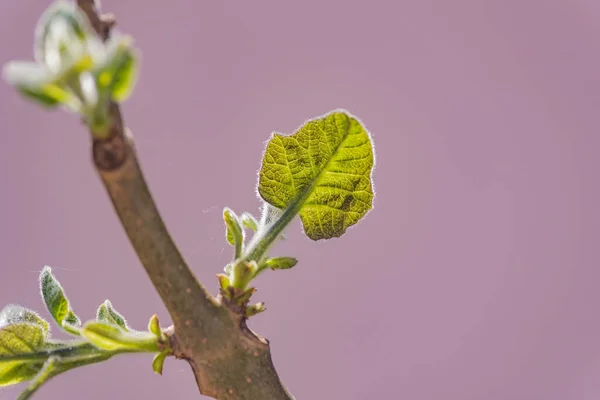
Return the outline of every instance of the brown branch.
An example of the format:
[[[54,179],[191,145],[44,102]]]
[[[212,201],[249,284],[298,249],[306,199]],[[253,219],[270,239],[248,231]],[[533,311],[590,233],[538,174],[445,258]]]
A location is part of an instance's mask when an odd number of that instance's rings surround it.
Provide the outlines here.
[[[186,359],[192,367],[201,393],[222,400],[262,399],[277,400],[292,400],[293,396],[285,389],[273,365],[268,341],[258,336],[247,328],[244,307],[235,306],[210,295],[198,281],[175,245],[158,211],[144,178],[131,137],[126,131],[118,105],[113,103],[109,106],[110,125],[109,134],[93,134],[93,162],[133,247],[153,284],[173,319],[174,327],[167,330],[176,357]],[[77,0],[77,4],[84,12],[99,36],[107,40],[114,18],[100,15],[93,0]]]
[[[175,326],[184,326],[190,315],[200,319],[211,319],[219,314],[220,308],[215,299],[211,297],[197,280],[183,258],[169,234],[157,209],[147,186],[135,153],[132,138],[123,131],[118,105],[112,103],[110,110],[112,123],[108,139],[93,139],[93,161],[111,199],[116,212],[138,256],[156,289],[171,315]],[[184,340],[182,335],[179,340]]]

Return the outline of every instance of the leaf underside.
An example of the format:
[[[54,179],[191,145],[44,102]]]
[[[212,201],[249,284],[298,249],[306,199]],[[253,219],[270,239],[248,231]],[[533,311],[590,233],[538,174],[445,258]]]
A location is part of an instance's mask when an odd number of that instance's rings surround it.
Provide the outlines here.
[[[42,325],[24,322],[3,326],[0,330],[0,357],[24,355],[44,350],[46,347],[47,332]],[[6,362],[0,362],[0,387],[13,384],[32,379],[43,366],[44,361],[8,361]]]
[[[79,325],[81,320],[75,315],[70,307],[68,300],[61,285],[52,274],[50,267],[45,267],[40,276],[40,286],[43,299],[50,313],[56,322],[62,328],[66,322],[72,325]]]
[[[258,190],[261,197],[272,206],[282,209],[293,207],[298,209],[305,233],[310,238],[314,240],[325,239],[342,236],[347,228],[355,224],[372,209],[374,193],[371,178],[374,165],[374,151],[369,133],[356,118],[344,111],[334,111],[324,116],[307,122],[292,135],[286,136],[275,133],[267,146],[259,176]]]

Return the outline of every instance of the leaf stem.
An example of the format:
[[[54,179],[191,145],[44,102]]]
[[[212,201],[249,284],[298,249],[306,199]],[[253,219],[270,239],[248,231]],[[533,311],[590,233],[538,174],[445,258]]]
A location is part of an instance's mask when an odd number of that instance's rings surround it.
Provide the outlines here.
[[[280,236],[284,230],[293,220],[299,212],[305,200],[310,194],[310,186],[294,203],[290,204],[276,220],[265,226],[261,226],[258,231],[254,236],[248,246],[243,259],[247,261],[256,261],[259,266],[259,271],[263,271],[260,268],[262,260],[271,246]]]
[[[69,362],[80,362],[99,357],[108,358],[116,354],[121,353],[126,351],[111,352],[102,350],[87,341],[78,341],[78,343],[60,343],[57,347],[43,351],[5,356],[0,356],[0,364],[18,361],[42,361],[53,357],[57,357],[64,361],[65,360],[69,360]]]
[[[52,374],[55,370],[60,361],[58,357],[53,356],[48,359],[44,364],[42,368],[38,373],[31,383],[19,396],[17,400],[25,400],[30,399],[37,390],[50,378]]]

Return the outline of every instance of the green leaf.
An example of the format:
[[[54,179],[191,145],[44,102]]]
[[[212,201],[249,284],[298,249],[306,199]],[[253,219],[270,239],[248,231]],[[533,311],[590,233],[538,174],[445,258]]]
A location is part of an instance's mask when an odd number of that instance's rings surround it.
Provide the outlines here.
[[[48,108],[54,108],[61,104],[73,108],[77,106],[77,100],[74,95],[55,82],[55,76],[48,70],[44,67],[31,62],[9,62],[3,68],[3,79],[16,88],[23,96],[32,100]]]
[[[244,233],[239,219],[235,213],[230,209],[226,207],[223,211],[223,216],[226,227],[226,238],[229,243],[235,247],[235,254],[234,258],[236,259],[241,256],[244,239]]]
[[[24,322],[38,325],[42,327],[45,335],[49,335],[49,323],[33,311],[17,305],[9,304],[0,311],[0,327]]]
[[[220,288],[224,291],[225,291],[232,285],[228,276],[224,274],[217,274],[217,277],[219,282]],[[230,273],[232,271],[227,271],[227,273]]]
[[[35,359],[27,360],[18,360],[4,361],[2,357],[11,357],[36,353],[46,349],[47,331],[43,326],[36,323],[21,322],[4,326],[0,328],[0,387],[14,384],[31,379],[37,374],[44,364],[44,360]]]
[[[251,229],[253,231],[257,231],[258,227],[258,222],[253,215],[247,212],[244,212],[241,216],[241,221],[244,227]]]
[[[138,65],[136,55],[131,47],[132,39],[128,37],[124,37],[116,41],[110,41],[105,63],[99,68],[96,74],[97,83],[99,90],[108,90],[112,99],[119,102],[126,100],[130,95],[137,81],[138,73]]]
[[[60,284],[53,275],[49,266],[45,266],[40,276],[40,284],[42,296],[47,307],[50,313],[54,319],[61,328],[64,328],[65,323],[76,326],[81,324],[79,318],[75,315],[70,307],[68,300]]]
[[[164,351],[156,354],[153,360],[152,365],[153,371],[160,375],[162,375],[163,368],[165,360],[169,353],[169,351]]]
[[[61,88],[60,86],[52,84],[47,84],[36,89],[24,87],[17,87],[18,91],[25,97],[32,100],[45,107],[51,109],[56,107],[61,104],[69,105],[70,104],[76,104],[71,94]]]
[[[82,335],[98,348],[109,351],[129,351],[152,352],[158,351],[158,339],[152,332],[125,332],[120,327],[104,322],[87,322],[82,330]]]
[[[266,311],[266,309],[263,302],[259,302],[251,306],[246,307],[245,317],[249,318],[262,312]]]
[[[114,74],[114,83],[112,89],[112,97],[115,101],[122,102],[126,100],[131,94],[136,84],[138,73],[138,67],[137,60],[133,52],[129,51],[124,54],[121,64]]]
[[[238,291],[235,295],[233,300],[239,305],[246,306],[252,295],[256,292],[255,288],[252,287],[250,288]]]
[[[105,300],[105,302],[98,308],[97,313],[97,320],[101,322],[106,322],[115,325],[119,327],[125,331],[129,331],[125,318],[113,308],[112,304],[109,300]]]
[[[290,257],[278,257],[276,258],[272,258],[267,260],[265,264],[265,268],[269,268],[273,270],[278,269],[289,269],[295,266],[298,262],[296,258]]]
[[[247,285],[257,273],[258,269],[256,261],[252,260],[251,261],[239,260],[233,265],[232,269],[232,273],[231,286],[240,289],[245,289]]]
[[[73,47],[73,42],[82,42],[90,35],[91,31],[89,24],[85,15],[83,15],[78,6],[73,2],[68,2],[59,0],[46,9],[40,18],[36,27],[35,34],[35,57],[37,61],[46,63],[46,55],[48,50],[53,51],[69,51],[68,47]]]
[[[313,240],[326,239],[341,236],[347,228],[355,224],[371,210],[374,195],[371,177],[375,159],[370,135],[358,119],[346,112],[339,110],[309,121],[289,137],[274,133],[267,146],[259,176],[258,192],[263,199],[275,207],[299,213],[306,235]]]
[[[152,333],[158,338],[162,338],[162,333],[158,317],[155,313],[150,319],[149,322],[148,327],[148,331]]]

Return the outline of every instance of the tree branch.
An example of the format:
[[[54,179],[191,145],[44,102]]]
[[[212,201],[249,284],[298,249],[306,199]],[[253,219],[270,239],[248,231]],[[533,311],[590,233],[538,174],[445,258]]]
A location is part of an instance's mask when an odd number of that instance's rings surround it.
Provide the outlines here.
[[[168,232],[151,195],[140,167],[131,136],[126,132],[118,105],[113,102],[109,108],[110,126],[108,135],[92,132],[93,140],[92,147],[93,161],[122,224],[142,264],[173,319],[174,327],[167,330],[176,357],[186,359],[192,367],[201,393],[218,399],[229,400],[290,400],[294,397],[285,389],[273,365],[268,341],[252,332],[246,325],[245,308],[232,304],[221,296],[215,298],[200,284],[183,258]],[[114,23],[114,18],[100,15],[93,0],[77,0],[77,4],[84,12],[99,36],[106,40]]]
[[[175,326],[184,326],[191,315],[200,320],[210,319],[218,315],[219,309],[217,302],[207,292],[197,280],[181,255],[166,228],[149,191],[139,165],[131,138],[123,133],[117,106],[112,104],[111,111],[112,120],[117,122],[112,124],[109,138],[105,140],[93,139],[93,160],[97,170],[113,203],[115,209],[127,234],[147,273],[172,317]]]

